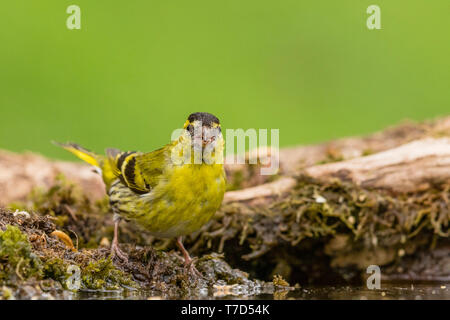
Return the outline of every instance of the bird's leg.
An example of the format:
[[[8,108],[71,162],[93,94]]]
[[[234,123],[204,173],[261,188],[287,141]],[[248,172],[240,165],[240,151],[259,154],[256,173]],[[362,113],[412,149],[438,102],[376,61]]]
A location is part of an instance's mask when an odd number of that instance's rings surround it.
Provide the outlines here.
[[[184,257],[185,261],[185,267],[189,269],[193,274],[202,278],[203,278],[202,274],[197,270],[193,262],[194,262],[194,259],[191,258],[188,252],[185,248],[182,242],[182,236],[178,237],[177,236],[176,243],[178,247],[182,253]]]
[[[123,261],[124,263],[128,263],[128,258],[126,254],[119,248],[118,235],[118,229],[120,221],[120,218],[118,218],[114,217],[114,234],[112,243],[111,248],[111,256],[113,259],[117,257]]]

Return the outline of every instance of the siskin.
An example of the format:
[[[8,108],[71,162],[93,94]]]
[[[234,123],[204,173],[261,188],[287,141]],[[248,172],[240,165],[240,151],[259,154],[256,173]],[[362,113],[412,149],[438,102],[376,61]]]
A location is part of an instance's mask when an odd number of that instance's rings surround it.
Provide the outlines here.
[[[73,143],[59,145],[95,167],[97,172],[102,175],[111,208],[114,215],[114,235],[111,247],[111,255],[127,262],[127,255],[120,250],[118,242],[118,229],[121,219],[133,221],[142,227],[152,235],[161,238],[176,238],[177,245],[183,254],[186,267],[198,275],[192,259],[182,243],[182,237],[199,229],[210,220],[221,205],[225,191],[226,181],[223,165],[223,153],[224,143],[218,118],[208,113],[198,112],[190,115],[185,123],[180,137],[162,148],[149,153],[131,152],[122,152],[116,149],[106,149],[106,156],[96,154]]]

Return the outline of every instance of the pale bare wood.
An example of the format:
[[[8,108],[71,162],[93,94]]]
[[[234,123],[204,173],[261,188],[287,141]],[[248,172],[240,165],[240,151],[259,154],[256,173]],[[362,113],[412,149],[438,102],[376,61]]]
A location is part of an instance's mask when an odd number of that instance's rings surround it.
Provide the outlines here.
[[[437,139],[429,138],[405,144],[396,148],[368,156],[345,161],[310,167],[305,169],[305,173],[316,178],[324,178],[335,176],[350,180],[356,184],[365,187],[390,189],[397,192],[404,192],[422,190],[429,188],[430,184],[442,182],[450,180],[450,138],[439,138]]]
[[[300,146],[285,148],[280,150],[280,161],[283,172],[288,175],[297,173],[301,169],[316,165],[320,162],[335,159],[347,160],[360,157],[366,154],[372,154],[391,149],[412,141],[429,137],[450,136],[450,116],[421,123],[416,123],[409,121],[363,137],[351,137],[334,140],[314,145]]]
[[[303,169],[304,174],[320,179],[339,178],[351,181],[357,185],[368,188],[382,188],[397,192],[404,192],[426,190],[432,184],[450,181],[450,138],[429,138],[415,141],[398,147],[372,155],[343,161],[313,166]],[[225,202],[240,201],[251,201],[257,199],[277,196],[290,190],[295,184],[295,179],[291,177],[284,177],[276,181],[250,188],[229,192],[225,196]]]
[[[85,190],[87,195],[92,199],[101,199],[104,195],[104,185],[99,175],[93,172],[90,166],[79,163],[56,161],[52,161],[42,156],[30,153],[18,154],[2,150],[0,153],[0,205],[5,206],[12,202],[25,200],[31,191],[36,187],[48,188],[53,185],[58,174],[63,173],[69,181],[73,181],[80,184],[81,188]]]
[[[272,197],[281,195],[290,189],[295,185],[296,181],[293,177],[283,177],[275,181],[257,186],[235,191],[230,191],[226,193],[224,199],[224,203],[240,201],[246,201],[253,200],[259,198]]]

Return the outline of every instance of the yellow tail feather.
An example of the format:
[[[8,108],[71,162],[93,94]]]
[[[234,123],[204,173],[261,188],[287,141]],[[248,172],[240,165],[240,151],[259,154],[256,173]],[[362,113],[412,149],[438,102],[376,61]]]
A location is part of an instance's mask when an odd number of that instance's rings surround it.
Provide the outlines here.
[[[102,170],[100,161],[99,156],[92,152],[74,143],[66,143],[52,142],[56,145],[59,146],[72,153],[82,160]]]
[[[74,143],[66,143],[52,142],[56,145],[61,147],[75,155],[82,160],[97,168],[98,168],[98,172],[102,177],[107,189],[108,189],[113,181],[117,178],[120,173],[116,167],[115,168],[114,160],[109,157],[107,158],[101,155],[98,155]]]

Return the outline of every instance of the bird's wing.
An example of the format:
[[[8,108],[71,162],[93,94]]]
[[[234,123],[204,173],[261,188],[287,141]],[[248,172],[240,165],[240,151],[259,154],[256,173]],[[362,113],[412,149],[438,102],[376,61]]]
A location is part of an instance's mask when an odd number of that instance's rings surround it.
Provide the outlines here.
[[[149,192],[157,185],[162,174],[166,163],[167,146],[160,149],[147,153],[141,153],[132,151],[122,152],[116,149],[107,149],[106,153],[109,160],[111,170],[115,177],[120,179],[122,183],[136,193],[140,194],[144,194]]]
[[[141,153],[133,151],[122,152],[116,149],[107,149],[106,151],[108,162],[108,171],[113,175],[115,179],[119,178],[122,183],[133,191],[141,194],[149,192],[149,188],[143,180],[139,170],[136,165],[136,159]]]
[[[159,182],[162,176],[165,169],[169,162],[168,160],[170,145],[164,147],[149,153],[142,154],[136,157],[136,168],[145,184],[150,190],[156,186]]]

